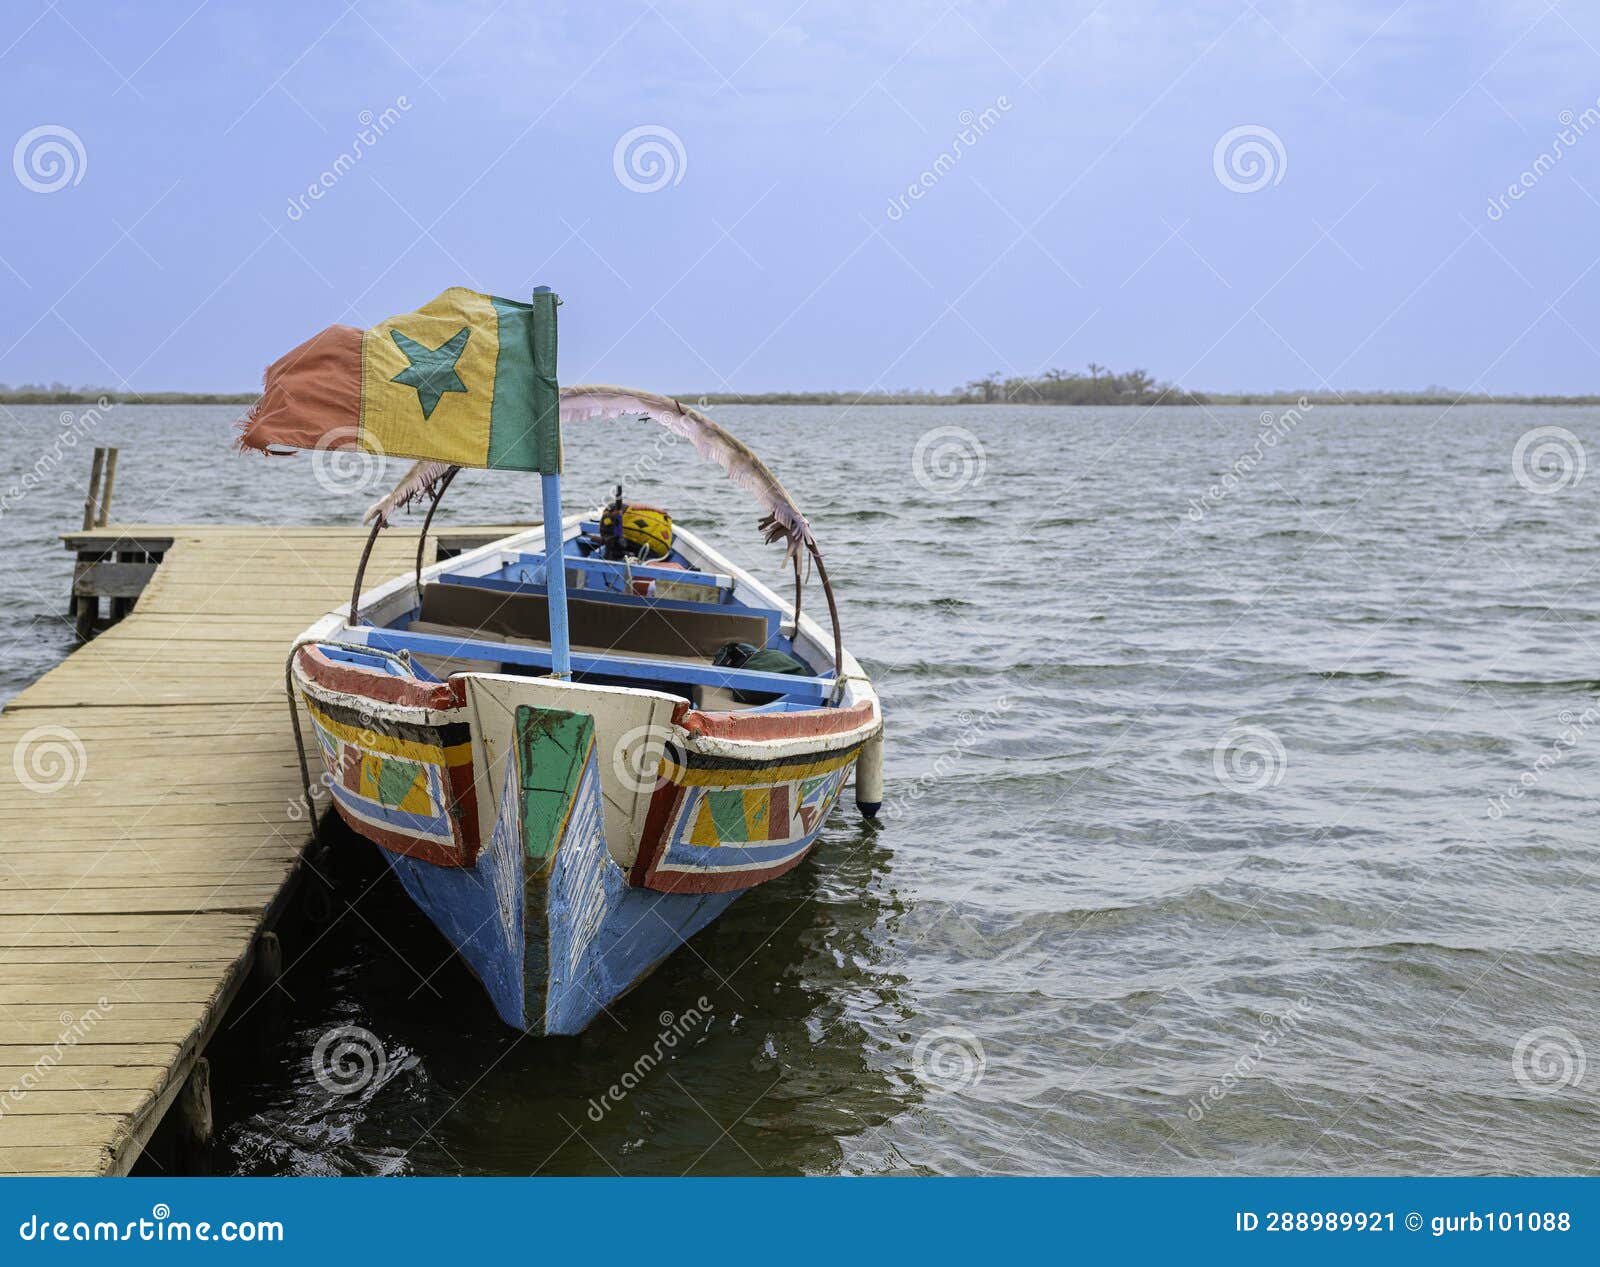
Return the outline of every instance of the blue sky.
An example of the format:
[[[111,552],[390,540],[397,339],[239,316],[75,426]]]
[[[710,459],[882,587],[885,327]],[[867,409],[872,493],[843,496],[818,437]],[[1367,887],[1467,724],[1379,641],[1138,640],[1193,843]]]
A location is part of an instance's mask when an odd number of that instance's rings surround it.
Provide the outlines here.
[[[227,391],[253,387],[265,364],[325,324],[373,324],[458,283],[514,297],[543,282],[563,293],[562,377],[675,391],[950,386],[986,372],[1136,365],[1194,388],[1385,387],[1576,393],[1600,387],[1600,113],[1600,11],[1577,0],[1113,3],[621,3],[580,5],[384,0],[108,4],[9,0],[0,16],[0,116],[13,169],[0,177],[0,380]]]

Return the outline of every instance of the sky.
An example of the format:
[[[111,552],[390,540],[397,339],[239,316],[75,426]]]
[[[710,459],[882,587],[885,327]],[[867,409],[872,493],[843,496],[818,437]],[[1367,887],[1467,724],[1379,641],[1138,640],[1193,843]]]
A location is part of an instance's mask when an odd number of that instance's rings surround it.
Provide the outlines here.
[[[1196,390],[1405,389],[1590,394],[1600,384],[1600,6],[1578,0],[1226,0],[985,3],[701,0],[575,4],[412,0],[92,3],[88,0],[7,0],[0,8],[0,190],[0,381],[199,391],[251,390],[265,365],[326,324],[372,325],[457,284],[516,298],[542,283],[563,294],[561,377],[675,392],[949,388],[985,374],[1134,366]]]

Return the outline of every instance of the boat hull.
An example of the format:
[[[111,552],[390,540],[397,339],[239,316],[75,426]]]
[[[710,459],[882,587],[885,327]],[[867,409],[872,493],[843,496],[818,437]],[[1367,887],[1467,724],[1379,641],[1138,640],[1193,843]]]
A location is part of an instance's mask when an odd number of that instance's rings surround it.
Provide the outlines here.
[[[538,1036],[574,1034],[746,891],[796,867],[811,851],[863,746],[858,719],[846,712],[829,721],[836,733],[784,738],[760,713],[722,722],[661,696],[529,679],[473,675],[429,686],[339,665],[319,647],[299,651],[296,673],[337,812],[353,830],[376,843],[402,886],[477,975],[502,1020]],[[622,830],[622,843],[608,842],[607,810]],[[649,768],[642,780],[627,773],[640,761]]]
[[[443,867],[400,852],[383,851],[399,882],[475,971],[502,1020],[537,1035],[576,1035],[657,964],[725,910],[742,890],[688,894],[634,888],[611,856],[605,839],[597,747],[592,719],[583,713],[523,706],[516,711],[516,770],[508,771],[488,842],[471,867]]]

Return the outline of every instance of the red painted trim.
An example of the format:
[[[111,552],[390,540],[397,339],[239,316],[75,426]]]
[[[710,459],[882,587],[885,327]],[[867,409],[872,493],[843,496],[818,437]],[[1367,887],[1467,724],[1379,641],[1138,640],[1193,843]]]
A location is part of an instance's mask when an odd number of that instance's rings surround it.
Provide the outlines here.
[[[473,763],[469,762],[446,766],[446,777],[454,803],[445,809],[452,819],[453,831],[464,865],[474,865],[481,846],[475,779]]]
[[[681,704],[672,720],[692,735],[731,740],[760,741],[823,737],[848,732],[866,724],[872,718],[872,703],[864,700],[849,708],[823,708],[794,712],[746,712],[706,713]]]
[[[666,781],[658,781],[647,814],[634,864],[628,877],[631,887],[648,887],[650,874],[660,856],[664,854],[667,846],[669,830],[679,811],[686,789]]]
[[[777,878],[791,870],[806,858],[815,846],[814,843],[790,859],[765,869],[722,874],[711,872],[652,872],[643,886],[659,892],[705,894],[744,890]]]
[[[438,711],[446,711],[464,707],[466,702],[465,679],[455,678],[443,683],[429,683],[394,676],[385,672],[333,661],[312,644],[300,647],[296,663],[307,679],[327,689],[370,699],[379,702]]]

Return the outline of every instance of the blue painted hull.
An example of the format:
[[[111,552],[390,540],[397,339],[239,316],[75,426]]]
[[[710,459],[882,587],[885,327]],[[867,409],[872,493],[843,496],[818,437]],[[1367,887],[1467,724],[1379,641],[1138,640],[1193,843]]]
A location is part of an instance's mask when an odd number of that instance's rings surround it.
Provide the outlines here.
[[[740,894],[667,894],[628,887],[619,869],[605,859],[610,871],[603,882],[612,893],[603,920],[578,968],[541,1009],[538,1002],[539,983],[524,980],[524,960],[492,924],[497,920],[495,901],[475,869],[442,868],[387,851],[380,851],[410,896],[448,938],[482,982],[502,1021],[537,1035],[570,1035],[580,1033],[608,1006],[693,935],[718,917]],[[524,935],[546,946],[571,943],[570,935],[557,916],[553,927],[548,905],[523,921]]]
[[[552,788],[552,739],[542,731],[534,736],[535,747],[519,746],[519,771],[506,779],[491,838],[472,867],[448,867],[384,850],[384,856],[409,895],[455,947],[482,982],[503,1021],[538,1035],[575,1035],[687,939],[723,912],[740,893],[673,893],[630,887],[624,872],[611,858],[604,838],[599,778],[590,720],[584,717],[572,733],[580,738],[553,755],[570,764],[571,778],[563,791]],[[540,821],[529,804],[540,795],[564,797],[567,803],[551,839],[530,838],[530,826]],[[580,716],[539,709],[525,710],[536,721]]]

